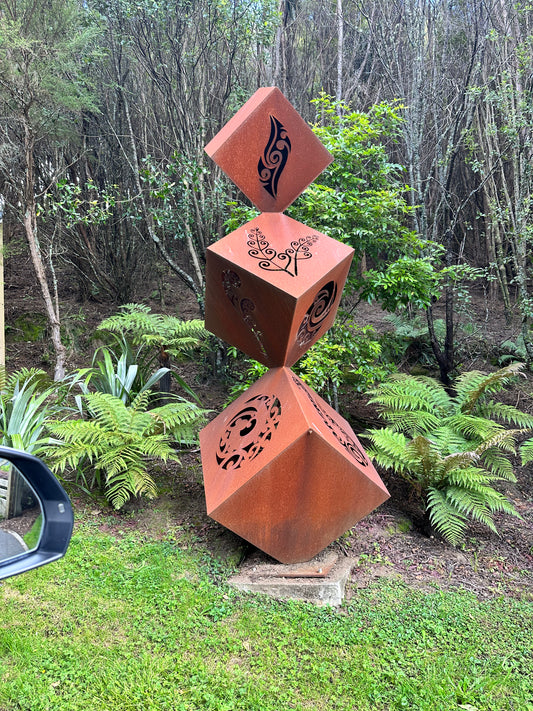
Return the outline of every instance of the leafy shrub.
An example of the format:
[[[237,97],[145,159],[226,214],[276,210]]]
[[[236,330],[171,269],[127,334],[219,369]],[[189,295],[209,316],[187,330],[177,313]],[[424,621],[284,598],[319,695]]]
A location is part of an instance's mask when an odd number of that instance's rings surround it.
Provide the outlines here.
[[[381,356],[381,345],[375,336],[375,332],[372,326],[361,327],[351,321],[346,323],[337,323],[316,343],[308,351],[292,368],[308,385],[338,409],[338,393],[344,388],[354,389],[358,392],[366,391],[373,385],[388,376],[395,369],[392,364],[384,362]],[[247,358],[245,372],[238,379],[231,391],[231,400],[240,395],[261,376],[267,372],[267,368],[254,360]],[[231,348],[230,352],[237,358],[237,350]]]
[[[373,392],[371,401],[379,405],[388,427],[371,430],[367,435],[372,444],[369,453],[377,463],[392,470],[410,484],[422,501],[431,524],[446,540],[455,545],[463,538],[469,518],[482,522],[495,532],[494,514],[499,511],[518,516],[511,502],[492,485],[500,481],[516,481],[508,455],[515,452],[515,437],[526,429],[533,428],[533,418],[514,407],[491,399],[491,395],[503,389],[522,369],[524,365],[515,363],[490,374],[474,371],[464,373],[454,383],[455,395],[450,395],[440,382],[431,378],[402,375],[393,376],[389,382],[380,384]],[[506,424],[514,425],[521,429],[507,429]]]

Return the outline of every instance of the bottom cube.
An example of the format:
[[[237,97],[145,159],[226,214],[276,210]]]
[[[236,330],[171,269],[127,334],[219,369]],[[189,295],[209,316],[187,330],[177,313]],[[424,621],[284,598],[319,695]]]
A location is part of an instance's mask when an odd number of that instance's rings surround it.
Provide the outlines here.
[[[288,368],[277,368],[269,371],[200,432],[200,438],[207,511],[209,516],[282,563],[295,563],[309,560],[389,497],[387,490],[347,422]]]

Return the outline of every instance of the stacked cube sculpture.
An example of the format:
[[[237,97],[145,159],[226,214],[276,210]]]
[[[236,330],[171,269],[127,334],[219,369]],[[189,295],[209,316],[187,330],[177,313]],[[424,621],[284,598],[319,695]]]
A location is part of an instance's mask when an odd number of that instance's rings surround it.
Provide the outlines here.
[[[282,563],[306,562],[389,497],[387,491],[348,423],[289,369],[332,326],[353,255],[353,249],[284,215],[284,211],[332,160],[331,156],[277,87],[259,89],[207,146],[205,151],[263,213],[207,249],[205,318],[207,329],[271,369],[200,432],[207,512],[210,516]]]

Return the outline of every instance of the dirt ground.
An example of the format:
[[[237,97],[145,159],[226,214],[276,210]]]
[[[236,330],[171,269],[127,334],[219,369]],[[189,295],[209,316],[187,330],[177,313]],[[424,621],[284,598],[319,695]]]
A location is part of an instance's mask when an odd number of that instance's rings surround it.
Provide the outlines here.
[[[503,595],[533,600],[533,480],[531,467],[517,469],[518,484],[508,486],[508,495],[521,515],[521,520],[507,516],[498,517],[499,536],[477,524],[470,526],[464,545],[454,548],[427,534],[419,526],[420,514],[401,485],[383,475],[392,498],[331,545],[335,551],[354,560],[348,597],[379,578],[398,578],[411,587],[423,589],[462,587],[482,598]],[[258,553],[251,546],[206,516],[199,450],[183,453],[181,467],[169,467],[157,474],[162,495],[155,500],[134,502],[117,513],[71,489],[75,506],[85,517],[94,518],[101,530],[120,535],[132,529],[186,545],[200,545],[244,568]],[[20,258],[16,269],[8,268],[6,280],[6,321],[8,328],[7,363],[8,371],[34,366],[52,370],[53,358],[45,329],[38,340],[21,340],[20,317],[44,313],[30,265]],[[491,368],[493,355],[501,350],[501,344],[508,339],[516,340],[519,330],[517,323],[507,323],[497,302],[489,302],[481,291],[469,304],[463,304],[468,326],[459,333],[462,370]],[[111,304],[77,303],[75,284],[66,279],[60,295],[69,350],[69,367],[88,366],[93,345],[91,337],[99,321],[116,310]],[[206,368],[186,366],[183,373],[204,406],[220,413],[227,396],[224,385],[210,379]],[[170,280],[166,295],[166,313],[177,313],[183,318],[198,317],[198,309],[187,291],[177,280]],[[374,424],[377,415],[361,395],[343,399],[343,412],[358,434],[367,423]],[[362,325],[370,322],[379,332],[392,327],[379,308],[363,304],[355,309],[355,320]],[[509,402],[533,413],[533,378],[529,377],[507,395]],[[410,365],[408,353],[400,366],[408,369]],[[155,311],[160,310],[157,303],[145,298]]]

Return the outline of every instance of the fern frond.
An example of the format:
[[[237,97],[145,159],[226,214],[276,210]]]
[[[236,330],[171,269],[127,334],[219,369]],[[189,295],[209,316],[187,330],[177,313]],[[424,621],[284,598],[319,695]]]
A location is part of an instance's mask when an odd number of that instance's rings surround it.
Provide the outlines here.
[[[403,374],[393,374],[387,382],[381,384],[370,392],[372,398],[369,402],[379,404],[383,410],[384,416],[387,417],[387,412],[404,411],[408,410],[416,412],[420,410],[442,416],[449,411],[452,401],[441,384],[431,378],[422,376],[416,377]]]
[[[520,447],[520,451],[522,463],[523,466],[533,461],[533,437],[523,443]]]
[[[447,473],[446,484],[451,486],[462,487],[466,489],[474,489],[477,487],[483,486],[492,478],[481,468],[471,464],[466,466],[450,469]]]
[[[512,363],[495,372],[488,374],[481,371],[472,371],[463,374],[457,378],[454,384],[457,393],[456,398],[462,412],[472,414],[482,399],[488,394],[501,391],[508,382],[521,374],[524,368],[524,363]]]
[[[98,420],[104,429],[121,431],[128,427],[128,423],[130,416],[128,406],[118,397],[108,393],[95,392],[83,395],[83,400],[86,402],[87,408],[91,415]]]
[[[467,439],[477,441],[483,440],[502,430],[502,426],[490,420],[464,413],[458,412],[447,419],[446,424],[455,431],[463,434]]]
[[[461,487],[453,487],[451,486],[446,488],[446,496],[449,502],[459,511],[466,516],[482,523],[495,533],[498,533],[490,509],[487,505],[486,499],[481,492],[468,490]]]
[[[476,410],[477,416],[483,418],[490,418],[498,420],[522,429],[533,429],[533,415],[525,413],[519,410],[514,406],[491,400],[478,406]]]
[[[460,452],[471,449],[471,443],[461,432],[457,431],[454,427],[449,424],[451,418],[446,418],[443,424],[434,430],[431,434],[431,439],[439,449],[443,456],[448,454]]]
[[[467,516],[482,523],[488,527],[494,532],[498,533],[494,523],[493,514],[499,512],[503,512],[516,517],[521,518],[512,503],[502,494],[489,486],[478,485],[469,490],[462,487],[455,487],[451,486],[446,488],[446,496],[459,510]]]
[[[446,496],[444,492],[439,489],[431,487],[428,491],[427,498],[427,504],[429,512],[429,518],[431,523],[434,527],[450,544],[455,546],[463,539],[466,528],[467,519]]]
[[[419,475],[423,480],[424,486],[427,486],[428,482],[435,482],[440,480],[443,460],[439,452],[435,447],[433,442],[427,438],[420,435],[410,441],[406,448],[407,459],[412,468],[416,469]],[[416,461],[416,468],[412,465]]]
[[[480,456],[492,449],[502,450],[510,453],[514,453],[516,449],[516,437],[523,433],[523,430],[510,430],[500,429],[477,446],[475,450]]]
[[[497,478],[512,482],[516,482],[516,477],[514,473],[513,466],[507,457],[497,449],[490,449],[482,454],[482,460],[485,467]]]
[[[176,317],[152,313],[150,308],[141,304],[126,304],[120,308],[119,313],[102,321],[98,328],[99,332],[106,331],[128,335],[135,345],[165,345],[167,349],[172,349],[177,353],[187,350],[196,345],[208,335],[203,321],[199,319],[184,321]]]
[[[447,476],[452,472],[456,470],[463,470],[471,468],[473,464],[479,461],[480,457],[478,454],[472,451],[465,451],[463,452],[454,453],[446,456],[443,461],[443,474]]]
[[[54,471],[63,471],[68,467],[75,469],[80,467],[84,472],[91,464],[94,472],[100,472],[102,476],[94,476],[95,481],[104,483],[108,500],[114,506],[118,508],[133,495],[155,496],[156,486],[147,469],[147,461],[156,458],[164,462],[179,461],[173,445],[175,439],[173,432],[185,427],[187,438],[193,426],[197,426],[204,412],[195,405],[184,400],[175,401],[151,411],[146,409],[148,402],[148,392],[138,395],[129,407],[118,397],[101,393],[93,393],[86,396],[92,419],[63,421],[50,423],[49,429],[56,439],[53,447],[47,449]]]
[[[396,432],[389,428],[371,430],[365,434],[365,438],[368,438],[372,444],[368,449],[368,454],[380,465],[400,473],[404,471],[406,467],[407,451],[408,440],[403,433]]]
[[[400,412],[386,412],[383,416],[390,427],[397,431],[403,432],[412,437],[425,434],[434,430],[439,424],[442,418],[433,413],[422,410],[404,410]]]

